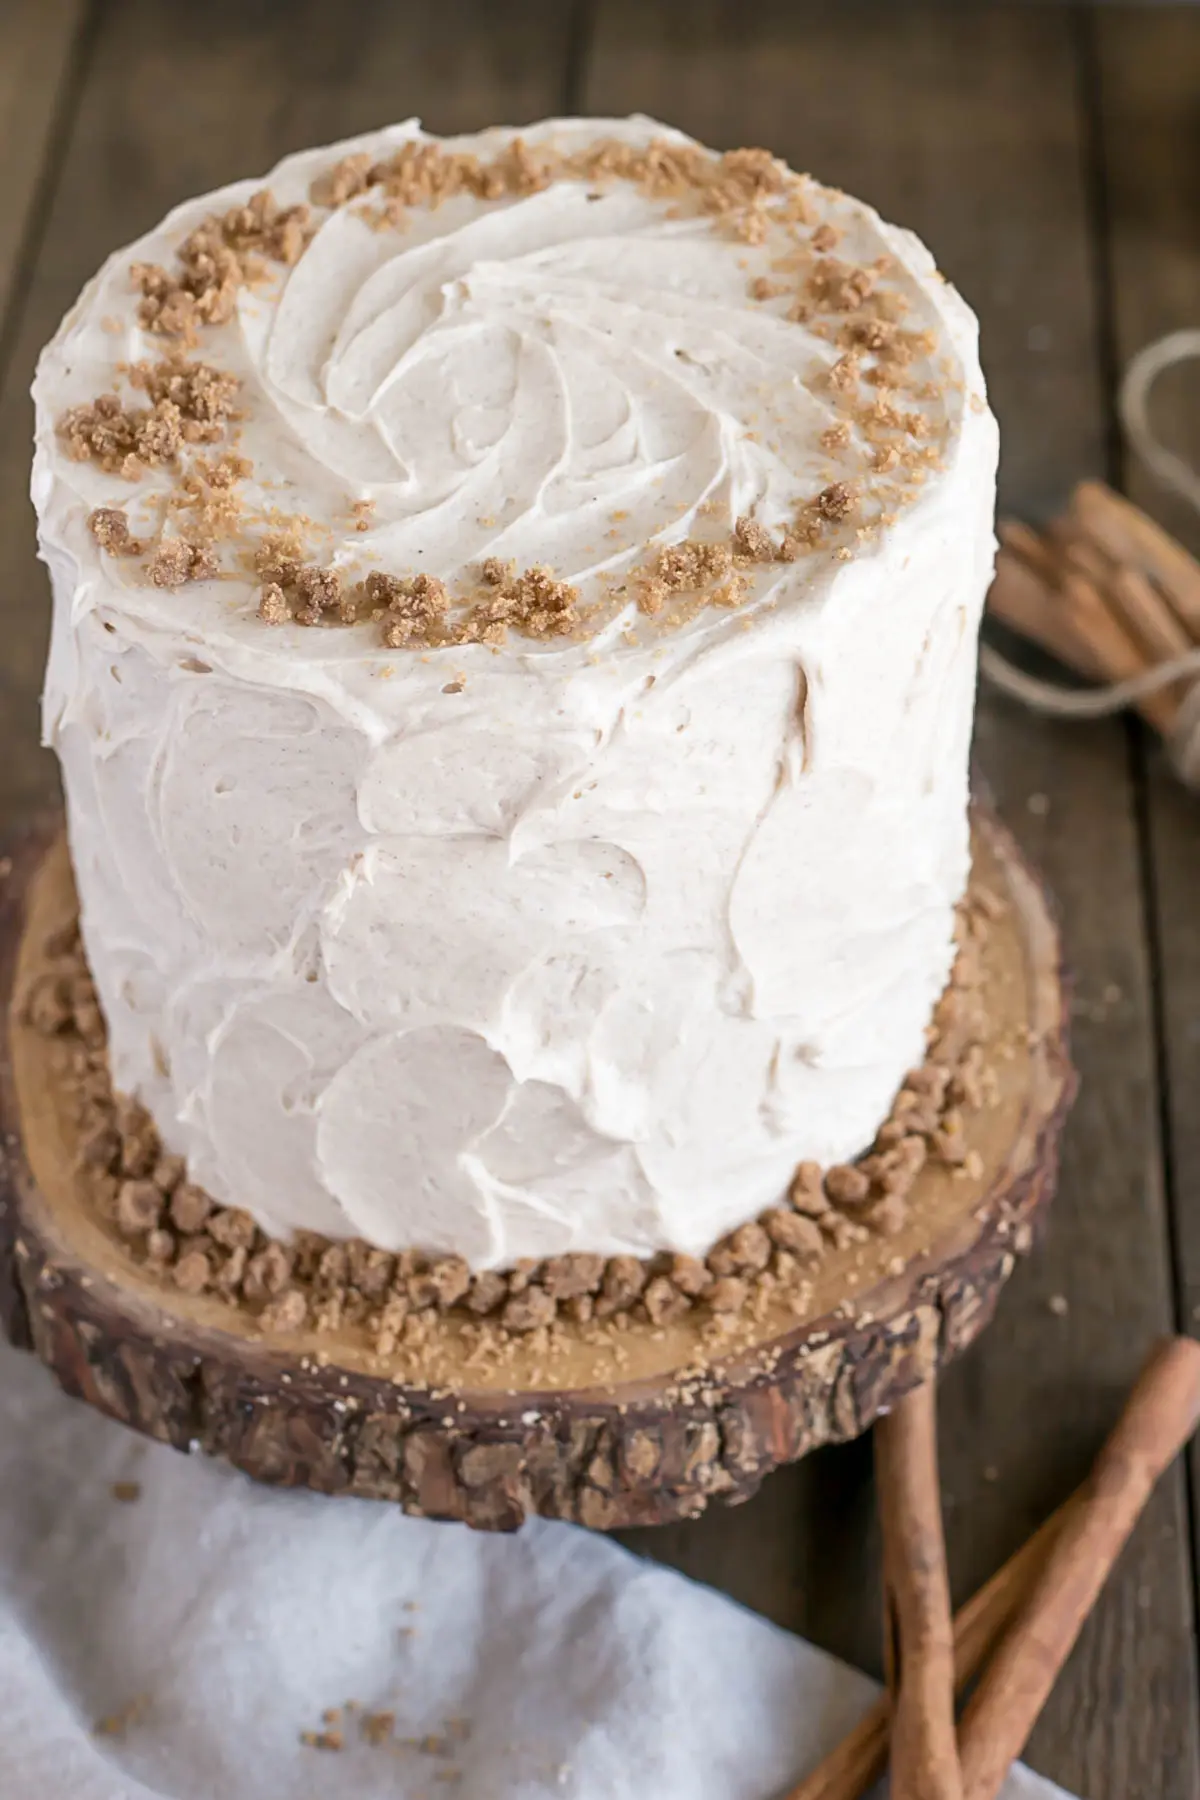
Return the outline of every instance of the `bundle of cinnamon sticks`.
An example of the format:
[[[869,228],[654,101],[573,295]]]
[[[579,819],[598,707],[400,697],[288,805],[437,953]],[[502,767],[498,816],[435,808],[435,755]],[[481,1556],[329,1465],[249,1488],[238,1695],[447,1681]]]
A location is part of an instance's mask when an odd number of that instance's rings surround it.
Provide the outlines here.
[[[911,1393],[876,1429],[877,1491],[884,1546],[885,1656],[889,1692],[840,1746],[789,1795],[787,1800],[858,1800],[890,1763],[892,1800],[993,1800],[1023,1747],[1088,1614],[1158,1479],[1200,1425],[1200,1343],[1184,1338],[1166,1339],[1155,1348],[1086,1483],[952,1619],[944,1549],[936,1449],[935,1390],[931,1382]],[[957,1720],[955,1696],[978,1675],[978,1685]]]
[[[1083,677],[1107,684],[1132,678],[1200,647],[1200,563],[1178,542],[1130,502],[1096,480],[1078,485],[1066,511],[1040,533],[1016,522],[1002,522],[995,578],[988,600],[989,613],[1047,651]],[[1142,696],[1134,703],[1148,722],[1169,739],[1175,730],[1187,681]]]

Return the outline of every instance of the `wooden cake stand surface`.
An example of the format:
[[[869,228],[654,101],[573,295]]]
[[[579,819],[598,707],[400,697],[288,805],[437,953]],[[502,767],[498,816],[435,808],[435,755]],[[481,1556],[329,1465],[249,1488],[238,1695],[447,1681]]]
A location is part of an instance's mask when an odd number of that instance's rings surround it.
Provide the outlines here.
[[[384,1368],[364,1337],[349,1332],[262,1337],[251,1318],[208,1296],[192,1297],[166,1287],[130,1257],[86,1205],[76,1172],[75,1131],[49,1041],[21,1022],[9,1000],[34,975],[46,938],[72,915],[76,901],[59,820],[28,834],[0,864],[0,1145],[0,1321],[13,1343],[34,1350],[66,1391],[159,1441],[224,1457],[259,1481],[393,1500],[410,1512],[506,1530],[533,1512],[607,1529],[693,1517],[711,1500],[747,1500],[768,1471],[824,1443],[851,1438],[979,1333],[1053,1189],[1059,1131],[1072,1091],[1058,935],[1040,885],[999,823],[981,809],[975,813],[975,877],[1007,903],[985,938],[986,1059],[995,1076],[994,1102],[969,1119],[973,1175],[928,1163],[910,1197],[908,1221],[898,1235],[830,1252],[816,1270],[806,1316],[771,1305],[718,1348],[695,1315],[657,1330],[633,1324],[612,1351],[571,1325],[552,1359],[521,1343],[505,1362],[481,1362],[451,1314],[416,1364],[401,1348]]]

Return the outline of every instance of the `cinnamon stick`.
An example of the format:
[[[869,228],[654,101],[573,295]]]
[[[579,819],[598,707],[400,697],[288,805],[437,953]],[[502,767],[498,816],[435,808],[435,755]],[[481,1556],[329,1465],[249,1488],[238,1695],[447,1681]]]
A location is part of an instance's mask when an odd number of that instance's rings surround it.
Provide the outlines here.
[[[1083,675],[1106,682],[1118,681],[1142,673],[1160,659],[1147,656],[1094,581],[1065,564],[1061,565],[1059,588],[1053,588],[1043,573],[1055,564],[1039,540],[1038,568],[1025,558],[1022,538],[1007,528],[988,601],[988,611]],[[1178,690],[1174,687],[1141,697],[1135,707],[1159,731],[1169,737],[1177,722],[1180,700]]]
[[[936,1438],[936,1388],[932,1379],[908,1394],[875,1428],[875,1450],[879,1512],[882,1532],[885,1603],[885,1649],[893,1698],[890,1768],[892,1800],[962,1800],[954,1705],[954,1643],[940,1501]]]
[[[1106,604],[1100,591],[1088,578],[1069,572],[1062,583],[1063,602],[1072,633],[1085,642],[1110,681],[1119,681],[1143,673],[1151,664],[1123,624]],[[1178,719],[1179,699],[1173,691],[1164,689],[1141,697],[1136,703],[1137,710],[1166,737],[1171,735]]]
[[[1096,481],[1077,487],[1068,512],[1047,527],[1044,536],[1014,521],[1000,524],[1001,549],[987,607],[992,614],[1088,678],[1112,683],[1140,675],[1193,649],[1200,640],[1200,563],[1130,503]],[[1181,681],[1136,700],[1135,707],[1164,737],[1173,735],[1190,681]]]
[[[1152,662],[1163,662],[1188,653],[1194,646],[1187,632],[1147,578],[1134,568],[1118,568],[1112,573],[1106,586],[1106,591],[1126,625],[1138,639]]]
[[[1032,570],[1040,579],[1047,590],[1047,602],[1054,607],[1054,591],[1058,584],[1061,573],[1061,565],[1053,547],[1034,529],[1017,520],[1000,520],[997,527],[997,535],[1003,548],[1011,552]]]
[[[1194,643],[1200,643],[1200,565],[1180,543],[1131,503],[1099,481],[1081,482],[1073,494],[1070,512],[1084,534],[1101,547],[1119,564],[1133,568],[1152,579]]]
[[[1069,564],[1102,587],[1114,569],[1118,566],[1106,551],[1083,533],[1077,520],[1068,513],[1052,520],[1045,528],[1045,552],[1054,561],[1056,581],[1060,576],[1064,564]]]
[[[1069,1502],[1046,1521],[960,1610],[953,1620],[955,1685],[960,1690],[972,1680],[1026,1599],[1073,1502]],[[788,1800],[857,1800],[885,1773],[892,1716],[892,1700],[884,1695],[839,1745],[784,1798]]]
[[[1040,576],[1015,550],[1004,548],[1000,553],[987,603],[989,613],[1082,675],[1091,679],[1105,679],[1105,672],[1085,642],[1081,640],[1058,604],[1053,592]]]
[[[1085,576],[1099,588],[1152,663],[1185,655],[1194,646],[1189,634],[1151,580],[1134,567],[1118,563],[1095,541],[1079,535],[1075,521],[1070,517],[1052,522],[1047,529],[1048,553]]]
[[[1153,1351],[1077,1502],[1062,1526],[1025,1607],[997,1649],[963,1715],[960,1738],[964,1800],[993,1800],[1026,1740],[1096,1598],[1156,1482],[1200,1424],[1200,1344],[1185,1338],[1167,1339]]]

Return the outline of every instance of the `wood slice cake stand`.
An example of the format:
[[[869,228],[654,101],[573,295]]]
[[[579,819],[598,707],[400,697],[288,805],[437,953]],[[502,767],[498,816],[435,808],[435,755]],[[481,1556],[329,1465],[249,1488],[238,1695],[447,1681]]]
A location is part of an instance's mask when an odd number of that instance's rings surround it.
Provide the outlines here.
[[[1041,887],[1000,824],[975,810],[975,880],[1004,901],[983,941],[984,1056],[992,1073],[989,1104],[970,1115],[968,1168],[927,1163],[910,1194],[906,1220],[897,1234],[829,1251],[816,1268],[802,1314],[781,1299],[737,1320],[718,1344],[697,1311],[659,1329],[635,1321],[605,1344],[579,1325],[563,1324],[552,1358],[518,1339],[501,1361],[472,1355],[471,1327],[447,1313],[417,1360],[400,1348],[384,1362],[361,1331],[262,1335],[251,1316],[210,1295],[186,1296],[137,1262],[89,1207],[77,1169],[76,1128],[50,1041],[22,1021],[10,998],[34,978],[45,941],[74,915],[75,895],[59,819],[29,833],[0,864],[0,1132],[0,1320],[13,1343],[33,1349],[67,1391],[160,1442],[219,1455],[261,1481],[392,1500],[409,1512],[508,1530],[532,1512],[608,1529],[696,1516],[713,1497],[730,1504],[750,1497],[766,1473],[826,1442],[849,1439],[979,1333],[1052,1191],[1061,1123],[1073,1092],[1058,935]]]

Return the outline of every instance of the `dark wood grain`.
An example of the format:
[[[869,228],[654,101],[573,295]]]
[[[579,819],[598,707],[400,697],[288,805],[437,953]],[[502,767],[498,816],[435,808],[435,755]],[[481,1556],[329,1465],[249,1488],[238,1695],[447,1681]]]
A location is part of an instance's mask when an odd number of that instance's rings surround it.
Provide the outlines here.
[[[30,259],[38,240],[55,171],[55,151],[69,126],[78,91],[71,79],[73,60],[82,55],[87,0],[12,0],[0,9],[0,380],[20,362],[11,350],[24,310]],[[27,613],[22,609],[10,648],[7,609],[0,599],[0,819],[6,816],[8,772],[14,759],[21,770],[37,763],[36,730],[27,690],[31,668],[24,641],[31,633]],[[23,497],[28,488],[28,432],[21,423],[19,453],[0,455],[0,463],[16,485],[13,491]],[[15,416],[3,403],[4,387],[0,384],[0,415],[7,431]],[[3,513],[6,534],[13,515],[10,508]],[[24,387],[31,371],[26,359]]]
[[[68,76],[87,12],[86,0],[8,0],[0,9],[0,211],[0,322],[4,319],[23,270],[22,249],[37,218],[56,128],[66,123],[75,95]]]
[[[1181,8],[1147,14],[1120,8],[1096,17],[1097,123],[1107,191],[1110,237],[1109,277],[1114,347],[1121,365],[1142,346],[1167,331],[1200,326],[1200,12]],[[1164,1057],[1163,1088],[1180,1317],[1194,1333],[1200,1320],[1200,1021],[1200,799],[1181,790],[1158,748],[1145,739],[1145,811]],[[1154,392],[1153,420],[1161,437],[1200,469],[1200,362],[1164,375]],[[1200,555],[1200,518],[1162,488],[1134,456],[1126,457],[1125,484],[1133,497]],[[1200,1455],[1192,1453],[1193,1489],[1200,1478]]]
[[[598,8],[584,100],[589,111],[650,110],[720,145],[765,141],[797,165],[861,194],[924,235],[981,316],[984,359],[1003,432],[1003,504],[1037,517],[1056,507],[1077,477],[1102,469],[1106,439],[1081,62],[1074,18],[1058,9],[699,4],[673,8],[615,0]],[[1084,1088],[1068,1131],[1062,1183],[1044,1250],[1013,1283],[993,1328],[944,1382],[942,1436],[952,1573],[960,1596],[976,1586],[1082,1475],[1153,1337],[1172,1323],[1168,1239],[1159,1168],[1152,1007],[1127,738],[1120,724],[1078,731],[1037,723],[984,696],[978,751],[1012,825],[1046,868],[1060,901],[1082,1003],[1075,1035]],[[1188,1698],[1191,1646],[1183,1490],[1177,1477],[1159,1495],[1055,1694],[1030,1750],[1035,1764],[1090,1798],[1194,1794],[1199,1776]],[[877,1553],[870,1525],[869,1458],[854,1446],[773,1478],[736,1518],[638,1537],[637,1547],[713,1581],[862,1665],[879,1667]],[[855,105],[847,105],[846,58],[853,57]],[[1054,1295],[1066,1299],[1066,1317],[1049,1310]]]
[[[90,63],[0,397],[0,818],[32,808],[54,789],[51,758],[39,750],[36,704],[45,652],[49,600],[44,573],[35,565],[33,524],[27,496],[31,415],[27,394],[37,353],[88,276],[114,248],[153,225],[173,203],[224,182],[266,169],[283,153],[420,113],[433,129],[451,131],[497,118],[519,122],[555,110],[562,102],[570,42],[571,9],[555,0],[519,0],[499,10],[464,0],[440,0],[437,6],[399,7],[386,0],[357,0],[353,31],[339,8],[311,0],[283,5],[222,0],[201,8],[149,0],[113,0],[103,8]]]

